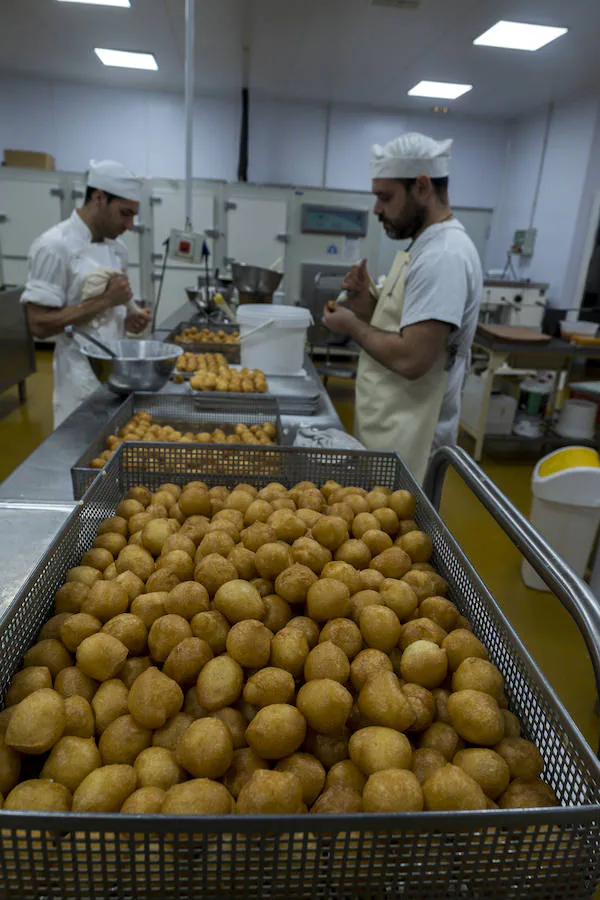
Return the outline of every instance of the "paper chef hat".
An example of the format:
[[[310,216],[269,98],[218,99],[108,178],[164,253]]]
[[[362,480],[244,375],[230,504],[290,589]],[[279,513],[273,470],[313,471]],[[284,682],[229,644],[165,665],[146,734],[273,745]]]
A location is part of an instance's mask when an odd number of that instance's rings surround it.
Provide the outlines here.
[[[90,160],[87,187],[100,189],[118,197],[135,202],[140,202],[144,179],[137,177],[128,169],[119,163],[111,160],[100,161]]]
[[[371,152],[371,178],[397,178],[412,179],[424,174],[432,178],[448,177],[453,139],[438,141],[419,133],[407,133],[384,145],[373,145]]]

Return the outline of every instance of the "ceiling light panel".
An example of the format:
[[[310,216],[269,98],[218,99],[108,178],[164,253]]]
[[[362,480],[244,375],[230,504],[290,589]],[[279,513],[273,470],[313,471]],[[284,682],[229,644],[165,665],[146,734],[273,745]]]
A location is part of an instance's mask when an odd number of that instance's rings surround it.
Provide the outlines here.
[[[153,54],[117,50],[101,48],[95,48],[95,52],[101,61],[106,66],[150,70],[154,71],[158,70],[158,64]]]
[[[131,8],[130,0],[58,0],[58,2],[69,3],[75,3],[88,5],[113,7],[122,8]]]
[[[537,25],[502,20],[473,41],[474,45],[488,46],[532,52],[540,49],[568,32],[568,28]]]
[[[431,98],[436,99],[456,99],[471,91],[473,86],[469,84],[462,84],[442,82],[426,81],[421,81],[408,92],[410,96]]]

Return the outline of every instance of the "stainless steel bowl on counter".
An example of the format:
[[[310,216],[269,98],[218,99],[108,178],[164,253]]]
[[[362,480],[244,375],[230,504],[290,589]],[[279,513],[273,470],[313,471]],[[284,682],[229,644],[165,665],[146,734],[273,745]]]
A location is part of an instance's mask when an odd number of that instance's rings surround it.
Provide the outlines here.
[[[232,263],[231,267],[233,282],[240,295],[253,295],[255,299],[248,302],[256,302],[257,298],[267,297],[271,298],[279,286],[283,277],[282,273],[261,267],[244,265],[237,263]]]
[[[173,371],[178,358],[184,351],[176,345],[152,340],[125,340],[110,342],[110,348],[116,353],[116,358],[111,358],[86,340],[80,340],[78,344],[80,351],[89,361],[93,371],[99,381],[118,394],[126,395],[134,391],[157,391],[163,388]]]

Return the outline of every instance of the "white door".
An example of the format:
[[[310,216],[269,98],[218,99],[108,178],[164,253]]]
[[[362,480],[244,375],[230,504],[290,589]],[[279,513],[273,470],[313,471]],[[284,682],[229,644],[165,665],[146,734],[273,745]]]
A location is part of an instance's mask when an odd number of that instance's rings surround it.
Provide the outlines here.
[[[0,251],[3,257],[5,282],[21,284],[25,282],[27,271],[27,256],[31,245],[36,238],[61,220],[60,196],[56,193],[59,189],[59,180],[41,179],[37,181],[33,176],[31,180],[0,178]]]
[[[268,268],[280,259],[278,268],[283,269],[286,245],[281,239],[285,234],[287,226],[287,201],[278,199],[254,199],[231,194],[230,199],[232,207],[228,209],[227,228],[227,257],[236,262]]]

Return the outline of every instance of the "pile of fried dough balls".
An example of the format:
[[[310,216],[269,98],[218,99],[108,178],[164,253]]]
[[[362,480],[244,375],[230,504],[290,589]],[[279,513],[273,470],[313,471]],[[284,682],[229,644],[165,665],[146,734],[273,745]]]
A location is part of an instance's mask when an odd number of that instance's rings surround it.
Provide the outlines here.
[[[238,368],[230,367],[222,354],[201,354],[196,356],[196,361],[185,360],[186,354],[179,358],[185,365],[194,367],[186,370],[195,372],[190,381],[190,386],[195,391],[250,393],[266,393],[268,388],[266,378],[263,371],[258,369]]]
[[[206,328],[199,330],[195,325],[182,330],[174,339],[175,343],[211,343],[230,344],[235,345],[239,344],[239,330],[229,334],[221,329],[216,331]]]
[[[170,425],[163,425],[153,420],[151,413],[139,411],[115,434],[109,435],[106,441],[106,448],[100,455],[89,462],[89,468],[102,469],[123,441],[141,441],[209,443],[227,443],[276,445],[277,428],[273,422],[265,422],[248,426],[242,423],[232,424],[227,434],[220,426],[209,431],[205,428],[197,433],[174,428]]]
[[[408,492],[301,483],[291,489],[274,482],[259,490],[245,483],[230,490],[193,481],[184,487],[166,483],[154,492],[142,486],[132,488],[111,517],[101,523],[92,546],[56,593],[54,612],[12,680],[0,718],[0,787],[5,809],[144,814],[284,814],[506,809],[558,805],[554,791],[540,779],[544,761],[534,745],[521,737],[518,719],[507,708],[502,676],[454,604],[444,597],[448,584],[429,566],[433,543],[414,523],[415,501]]]

